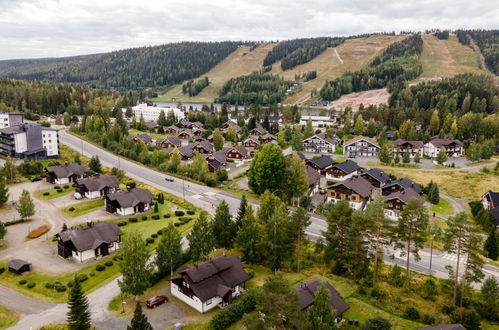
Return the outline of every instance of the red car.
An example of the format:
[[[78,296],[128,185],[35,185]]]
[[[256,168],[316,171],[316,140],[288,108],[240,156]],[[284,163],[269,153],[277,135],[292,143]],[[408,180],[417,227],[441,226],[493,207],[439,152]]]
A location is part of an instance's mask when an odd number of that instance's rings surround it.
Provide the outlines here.
[[[146,306],[149,308],[155,308],[160,305],[164,303],[168,302],[168,298],[165,296],[155,296],[146,301]]]

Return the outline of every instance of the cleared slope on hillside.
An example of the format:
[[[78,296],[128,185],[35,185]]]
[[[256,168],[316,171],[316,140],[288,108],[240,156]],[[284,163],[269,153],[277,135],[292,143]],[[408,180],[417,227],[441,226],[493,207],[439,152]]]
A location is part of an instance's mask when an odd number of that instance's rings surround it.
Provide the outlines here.
[[[345,72],[358,70],[367,65],[376,56],[389,45],[404,38],[404,36],[395,36],[377,35],[372,37],[351,39],[347,40],[342,44],[334,48],[329,48],[316,58],[309,62],[283,72],[280,67],[280,62],[274,64],[271,72],[275,74],[280,74],[286,79],[294,80],[295,75],[308,72],[308,71],[317,70],[317,78],[302,84],[300,90],[286,98],[285,103],[304,103],[310,99],[310,92],[315,88],[318,92],[326,80],[332,80],[338,77]]]
[[[423,52],[421,56],[421,62],[423,66],[423,72],[421,76],[416,79],[416,81],[438,79],[440,78],[451,77],[457,74],[470,72],[473,73],[487,73],[480,63],[480,55],[470,47],[461,44],[455,35],[450,35],[448,40],[440,40],[432,35],[428,34],[423,36],[424,45],[423,46]]]
[[[207,76],[211,84],[202,91],[196,96],[190,97],[182,94],[182,83],[172,87],[162,96],[153,100],[160,101],[171,101],[174,97],[177,101],[190,102],[212,102],[214,98],[218,97],[219,90],[225,82],[231,78],[248,74],[254,71],[262,68],[263,60],[268,52],[276,45],[270,43],[259,46],[250,52],[250,47],[240,47],[231,54],[207,73],[193,80]]]

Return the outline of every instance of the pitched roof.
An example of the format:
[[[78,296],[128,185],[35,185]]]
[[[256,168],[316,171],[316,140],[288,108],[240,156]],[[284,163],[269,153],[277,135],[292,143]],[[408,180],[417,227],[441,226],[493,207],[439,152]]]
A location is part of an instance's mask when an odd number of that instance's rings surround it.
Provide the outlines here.
[[[192,148],[192,145],[187,145],[189,146],[183,146],[178,148],[179,153],[183,156],[186,157],[190,158],[191,157],[194,155],[194,152]]]
[[[54,175],[58,178],[67,178],[74,174],[81,176],[85,174],[88,170],[85,166],[75,163],[71,164],[67,164],[63,165],[51,166],[46,167],[46,172],[50,173],[54,173]]]
[[[232,150],[235,150],[241,154],[241,155],[246,156],[248,153],[248,148],[247,150],[244,146],[238,145],[238,146],[223,148],[222,151],[223,153],[224,151],[225,155]]]
[[[410,141],[401,139],[397,139],[397,140],[392,141],[394,148],[397,148],[403,145],[407,144],[411,146],[411,148],[419,149],[423,147],[424,143],[421,141]]]
[[[314,185],[319,181],[321,176],[319,172],[311,167],[309,166],[307,166],[307,170],[308,184],[309,186]]]
[[[166,127],[166,130],[173,130],[177,132],[180,131],[180,128],[175,125],[171,125],[171,126]]]
[[[63,242],[71,241],[77,251],[87,251],[85,250],[94,249],[95,244],[109,243],[118,241],[119,236],[123,234],[121,230],[115,222],[99,222],[97,223],[90,223],[89,225],[80,227],[74,227],[57,234]]]
[[[193,136],[193,132],[192,131],[187,129],[183,129],[182,131],[178,133],[178,135],[185,134],[186,134],[192,137]]]
[[[232,256],[222,256],[180,271],[180,276],[171,280],[174,281],[180,279],[186,281],[193,293],[203,302],[215,297],[228,292],[227,288],[231,289],[241,284],[250,279],[250,276],[244,272],[242,264],[238,257]]]
[[[415,198],[420,199],[421,197],[416,191],[411,188],[403,188],[402,190],[392,193],[386,197],[387,202],[388,201],[394,199],[398,199],[406,204],[408,203],[408,202],[411,198]]]
[[[176,137],[170,136],[171,137],[161,138],[156,140],[156,145],[159,146],[165,142],[167,142],[174,145],[175,146],[180,147],[182,143],[180,139]]]
[[[394,185],[398,185],[404,188],[410,188],[412,189],[419,194],[422,194],[422,189],[420,185],[412,181],[411,179],[405,177],[403,178],[389,182],[383,186],[382,185],[382,189],[385,189]]]
[[[208,162],[208,166],[209,166],[216,170],[222,168],[222,165],[218,160],[214,159]]]
[[[260,125],[257,125],[256,127],[251,130],[252,131],[254,130],[260,133],[260,134],[264,134],[265,133],[265,129]]]
[[[147,144],[152,142],[152,138],[147,134],[139,134],[135,136],[137,137],[136,138],[140,139],[142,141]]]
[[[314,304],[315,300],[315,294],[322,284],[320,281],[308,281],[310,282],[301,283],[296,286],[295,289],[299,297],[300,304],[300,308],[302,311]],[[330,293],[330,302],[333,309],[335,309],[337,314],[342,314],[349,309],[349,305],[344,302],[341,297],[337,290],[332,287],[330,283],[324,282],[326,287]]]
[[[378,143],[373,139],[368,137],[362,136],[357,136],[347,141],[342,145],[346,146],[363,140],[370,143],[375,146],[379,148],[380,147]]]
[[[330,187],[334,187],[343,186],[355,192],[364,198],[368,197],[372,194],[371,193],[374,188],[371,184],[370,182],[363,178],[358,176],[353,177],[346,180],[335,184]]]
[[[434,326],[430,326],[418,327],[417,330],[466,330],[466,328],[460,324],[439,324],[441,325]]]
[[[270,138],[274,140],[276,140],[276,137],[273,135],[268,133],[268,134],[263,135],[262,138],[264,140]]]
[[[465,145],[460,141],[458,140],[443,139],[435,138],[429,141],[429,143],[433,144],[436,148],[440,148],[442,146],[448,146],[454,143],[455,144],[461,147]]]
[[[357,170],[360,169],[360,166],[355,162],[351,160],[347,160],[341,163],[337,163],[331,167],[336,168],[342,171],[347,174],[352,173]]]
[[[18,270],[22,268],[23,266],[27,265],[31,265],[31,263],[25,261],[20,259],[13,259],[8,262],[7,267],[13,269],[17,271]]]
[[[334,164],[333,160],[330,156],[322,155],[322,156],[317,158],[311,159],[308,160],[309,164],[312,164],[320,168],[320,169],[324,169]]]
[[[252,136],[248,137],[247,139],[245,139],[243,143],[245,143],[249,141],[252,141],[258,145],[260,145],[261,144],[259,140]]]
[[[384,172],[381,170],[377,168],[372,168],[367,171],[361,174],[362,177],[367,176],[369,176],[382,184],[384,184],[390,181],[390,177]]]
[[[225,151],[217,151],[210,154],[203,155],[206,157],[204,158],[211,158],[223,164],[225,164],[227,161],[226,153],[223,152]]]
[[[115,176],[109,175],[101,175],[96,176],[78,179],[75,180],[77,185],[81,185],[86,187],[88,191],[99,191],[107,187],[115,187],[119,186],[119,180]]]
[[[123,208],[134,207],[140,203],[151,203],[153,196],[149,190],[140,188],[134,188],[128,191],[121,191],[110,194],[105,198],[109,199],[111,201],[115,201]]]
[[[484,196],[490,204],[491,203],[492,203],[494,208],[495,208],[499,207],[499,192],[494,192],[489,190]]]
[[[158,124],[154,121],[150,120],[152,121],[149,121],[145,122],[145,124],[148,128],[152,129],[150,128],[154,128],[158,127]]]
[[[208,141],[204,140],[197,143],[197,144],[201,146],[204,149],[208,151],[209,151],[209,152],[214,150],[214,148],[213,144]]]
[[[306,141],[314,138],[318,138],[328,143],[335,145],[337,144],[337,139],[332,137],[327,136],[325,133],[318,133],[320,134],[316,134],[304,140],[303,142],[307,142]]]

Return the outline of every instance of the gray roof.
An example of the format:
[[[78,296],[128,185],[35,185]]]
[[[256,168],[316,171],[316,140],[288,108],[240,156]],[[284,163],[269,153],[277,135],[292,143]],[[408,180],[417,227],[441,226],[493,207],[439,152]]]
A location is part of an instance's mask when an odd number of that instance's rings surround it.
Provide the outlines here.
[[[213,144],[208,141],[204,140],[203,141],[197,142],[196,145],[200,145],[201,147],[209,152],[213,151],[214,149],[214,148]]]
[[[394,140],[392,143],[395,148],[397,148],[406,144],[411,146],[411,148],[415,148],[418,149],[422,148],[424,144],[423,143],[422,141],[411,141],[400,139],[396,139],[398,140]]]
[[[227,161],[226,153],[225,153],[222,151],[217,151],[210,154],[204,154],[205,158],[211,158],[223,164],[225,164]]]
[[[17,270],[21,269],[23,266],[27,265],[31,265],[31,263],[25,261],[20,259],[14,259],[10,261],[9,261],[7,265],[7,267],[12,269]]]
[[[123,234],[121,230],[115,222],[99,222],[97,223],[92,223],[86,226],[78,227],[74,227],[55,235],[60,237],[63,242],[71,241],[77,251],[84,251],[96,248],[103,243],[109,243],[119,241],[119,236]]]
[[[386,197],[387,202],[388,201],[394,199],[398,199],[404,203],[405,204],[409,203],[408,202],[411,198],[415,198],[420,199],[421,197],[417,192],[410,188],[403,188],[402,190],[392,193]]]
[[[381,184],[385,184],[386,182],[390,181],[390,177],[384,172],[381,170],[377,168],[372,168],[367,171],[361,174],[362,177],[369,176],[375,180],[381,183]]]
[[[411,179],[405,177],[403,178],[389,182],[383,186],[382,185],[382,190],[383,190],[392,186],[397,185],[398,185],[404,188],[410,188],[412,189],[419,194],[422,194],[422,189],[420,185],[412,181]]]
[[[252,136],[248,137],[247,139],[245,139],[243,143],[246,143],[248,141],[252,141],[256,143],[258,145],[260,145],[261,144],[259,140],[256,138]]]
[[[264,134],[265,133],[265,129],[260,125],[257,125],[256,127],[251,130],[251,131],[255,130],[259,132],[260,134]]]
[[[142,141],[147,144],[147,143],[151,143],[152,142],[152,138],[147,134],[138,134],[136,137]]]
[[[371,193],[374,188],[371,184],[370,182],[363,178],[358,176],[353,177],[346,180],[335,184],[330,187],[334,187],[343,186],[355,192],[364,198],[368,197],[372,194]]]
[[[85,166],[75,163],[71,164],[52,166],[48,166],[45,170],[49,173],[54,173],[54,175],[58,178],[67,178],[75,174],[79,176],[81,176],[85,174],[88,170]]]
[[[175,125],[172,125],[165,128],[166,129],[172,129],[176,131],[176,132],[180,131],[180,128]]]
[[[454,144],[460,147],[464,146],[464,145],[461,141],[457,140],[453,140],[434,138],[436,139],[432,139],[429,143],[433,144],[435,147],[439,148],[442,146],[448,146]]]
[[[322,283],[319,281],[308,281],[310,282],[301,283],[296,286],[295,289],[299,297],[300,305],[300,310],[304,310],[313,305],[315,301],[315,297],[317,290],[321,287]],[[337,314],[342,314],[349,309],[349,305],[344,302],[341,297],[337,290],[334,289],[329,282],[325,282],[325,286],[330,293],[330,304]]]
[[[161,146],[164,142],[167,142],[175,146],[180,147],[181,145],[181,141],[180,139],[176,137],[170,136],[171,137],[161,138],[156,140],[156,144],[157,146]]]
[[[466,330],[466,328],[460,324],[439,324],[441,325],[434,326],[430,326],[418,327],[417,330]]]
[[[194,152],[192,148],[192,145],[187,145],[189,146],[185,146],[178,148],[179,153],[183,156],[186,157],[190,158],[191,157],[194,155]]]
[[[308,160],[309,164],[312,164],[322,169],[324,169],[334,164],[333,160],[330,156],[322,155],[321,157]]]
[[[154,128],[158,127],[158,124],[154,121],[150,120],[152,121],[149,121],[145,122],[145,125],[149,128]]]
[[[314,185],[319,181],[321,176],[319,172],[311,167],[307,165],[308,186]]]
[[[379,148],[380,148],[379,144],[373,139],[368,137],[362,136],[357,136],[347,141],[342,145],[346,146],[356,143],[360,141],[365,141]]]
[[[140,188],[134,188],[128,191],[120,191],[107,195],[106,198],[111,201],[115,201],[123,208],[134,207],[140,203],[148,204],[152,202],[153,196],[149,190]]]
[[[333,165],[333,168],[335,168],[339,169],[344,172],[344,173],[349,174],[360,169],[360,166],[355,162],[351,160],[345,160],[347,161]]]
[[[83,178],[75,180],[76,184],[84,186],[89,191],[99,191],[107,187],[115,187],[119,186],[119,180],[115,176],[109,175],[98,175],[91,177]]]
[[[337,140],[336,138],[327,136],[325,133],[321,133],[314,135],[306,139],[304,139],[304,142],[315,137],[320,139],[331,144],[336,145],[338,141]]]

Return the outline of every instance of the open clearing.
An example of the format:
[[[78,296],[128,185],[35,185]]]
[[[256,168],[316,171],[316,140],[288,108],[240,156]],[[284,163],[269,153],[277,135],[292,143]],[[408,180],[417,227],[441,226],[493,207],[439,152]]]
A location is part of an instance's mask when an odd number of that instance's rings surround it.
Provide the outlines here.
[[[290,96],[285,99],[285,103],[304,103],[310,99],[310,92],[314,89],[320,90],[326,80],[332,80],[338,77],[345,72],[350,71],[356,71],[367,65],[376,56],[392,43],[401,40],[405,36],[395,36],[377,35],[372,37],[349,39],[337,47],[333,48],[329,48],[311,61],[298,66],[290,70],[282,71],[279,62],[274,63],[271,73],[282,75],[285,79],[294,80],[295,74],[300,74],[315,70],[317,71],[317,78],[302,84],[299,91]],[[343,62],[340,61],[340,57]]]
[[[353,111],[358,111],[360,104],[362,104],[365,106],[370,105],[387,104],[390,94],[385,88],[381,89],[377,89],[359,92],[343,95],[338,99],[332,102],[328,105],[328,109],[342,110],[347,107],[351,107]]]
[[[191,98],[182,94],[182,84],[175,85],[171,88],[162,96],[153,100],[158,101],[172,101],[172,98],[176,98],[176,101],[189,102],[213,102],[213,99],[217,97],[220,89],[225,82],[231,78],[248,74],[254,71],[262,68],[263,60],[267,54],[276,44],[268,43],[262,45],[250,52],[250,47],[240,47],[233,52],[226,58],[207,73],[202,75],[194,80],[207,76],[211,84],[208,86],[196,96]]]
[[[424,46],[421,58],[421,62],[423,66],[423,72],[421,76],[416,79],[416,81],[427,80],[433,80],[441,78],[451,77],[457,74],[469,72],[476,73],[488,73],[483,68],[480,62],[480,55],[470,47],[462,45],[458,40],[456,36],[451,34],[448,40],[440,40],[431,34],[423,35]]]

